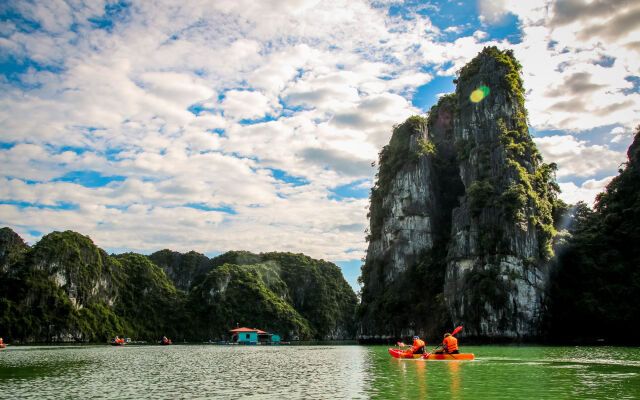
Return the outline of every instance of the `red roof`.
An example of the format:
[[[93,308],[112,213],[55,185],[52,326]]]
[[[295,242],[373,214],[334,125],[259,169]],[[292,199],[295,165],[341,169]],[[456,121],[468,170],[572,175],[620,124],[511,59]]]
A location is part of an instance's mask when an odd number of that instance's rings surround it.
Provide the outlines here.
[[[256,332],[259,334],[267,334],[267,332],[262,331],[258,329],[251,329],[244,327],[240,328],[239,328],[228,331],[231,332],[237,333],[242,332]]]

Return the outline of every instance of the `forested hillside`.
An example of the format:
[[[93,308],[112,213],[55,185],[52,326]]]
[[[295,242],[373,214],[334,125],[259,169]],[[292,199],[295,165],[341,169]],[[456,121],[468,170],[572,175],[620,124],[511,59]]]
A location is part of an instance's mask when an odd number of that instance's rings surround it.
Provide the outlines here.
[[[640,297],[640,126],[628,151],[628,162],[619,170],[619,174],[596,199],[594,211],[581,202],[570,213],[570,240],[559,249],[551,278],[552,283],[547,317],[550,337],[554,341],[574,341],[589,342],[603,340],[607,343],[640,343],[640,307],[638,301]]]
[[[178,340],[196,341],[228,338],[228,330],[241,324],[276,333],[287,339],[351,339],[355,337],[354,310],[357,302],[355,294],[336,265],[299,254],[281,253],[254,254],[245,252],[230,252],[213,259],[194,252],[183,254],[165,250],[147,256],[133,253],[110,255],[96,246],[89,237],[70,231],[49,233],[31,248],[10,228],[4,227],[0,232],[0,334],[6,341],[19,343],[42,342],[104,342],[116,335],[142,340],[156,340],[165,335]]]

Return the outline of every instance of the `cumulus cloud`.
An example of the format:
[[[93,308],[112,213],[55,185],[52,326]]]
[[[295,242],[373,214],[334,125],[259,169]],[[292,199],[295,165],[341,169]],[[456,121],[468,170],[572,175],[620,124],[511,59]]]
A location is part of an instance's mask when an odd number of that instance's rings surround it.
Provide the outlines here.
[[[620,37],[624,33],[633,31],[640,27],[638,20],[640,9],[637,3],[631,0],[596,0],[592,1],[580,0],[552,1],[551,9],[552,17],[550,21],[551,26],[555,27],[559,27],[577,22],[587,26],[581,30],[580,37],[587,38],[593,36],[601,36],[605,39],[614,40]]]
[[[506,7],[507,3],[507,0],[478,0],[477,4],[479,9],[479,15],[482,22],[489,24],[500,24],[509,12]]]
[[[558,164],[559,168],[557,172],[558,177],[572,176],[588,177],[598,173],[607,172],[611,173],[617,170],[620,164],[626,160],[626,154],[623,152],[617,152],[610,149],[605,145],[590,145],[585,141],[579,140],[575,137],[570,135],[558,135],[533,139],[543,156],[546,162],[554,162]]]
[[[550,96],[562,96],[568,93],[578,95],[592,92],[604,87],[608,86],[604,84],[598,84],[591,82],[591,74],[586,72],[577,72],[566,77],[562,85],[560,85],[552,91],[548,92]]]
[[[327,167],[339,173],[357,177],[367,176],[371,174],[371,168],[369,160],[355,159],[350,155],[338,150],[330,150],[309,148],[304,150],[301,155],[306,162],[313,164],[317,164],[324,167]]]
[[[613,137],[610,142],[616,143],[620,143],[624,141],[629,141],[630,143],[632,139],[634,135],[634,134],[632,130],[627,130],[624,128],[619,126],[614,128],[613,128],[610,133]]]
[[[560,182],[559,184],[561,191],[559,197],[568,204],[575,204],[582,201],[593,207],[597,195],[605,190],[606,186],[610,183],[614,176],[610,176],[599,180],[591,179],[586,181],[581,185],[579,186],[572,182]]]
[[[258,119],[263,117],[272,110],[272,108],[267,97],[260,93],[255,91],[237,90],[232,90],[227,92],[221,106],[225,113],[225,115],[235,119],[241,119],[245,118],[250,119]]]

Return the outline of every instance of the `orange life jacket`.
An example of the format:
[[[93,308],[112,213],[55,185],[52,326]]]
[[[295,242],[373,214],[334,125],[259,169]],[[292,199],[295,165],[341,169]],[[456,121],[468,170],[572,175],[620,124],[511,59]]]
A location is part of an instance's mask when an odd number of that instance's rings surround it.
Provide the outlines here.
[[[414,339],[413,346],[408,350],[412,353],[414,353],[419,350],[425,346],[425,342],[419,339]]]
[[[443,348],[445,352],[450,353],[453,351],[458,350],[458,346],[457,342],[458,342],[456,338],[452,336],[447,336],[443,341]]]

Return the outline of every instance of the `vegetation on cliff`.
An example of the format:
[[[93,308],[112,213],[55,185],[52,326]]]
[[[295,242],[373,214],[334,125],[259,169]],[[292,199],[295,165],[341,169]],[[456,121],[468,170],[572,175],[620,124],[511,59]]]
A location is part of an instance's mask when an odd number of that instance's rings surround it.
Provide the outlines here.
[[[263,272],[261,278],[267,288],[286,301],[302,316],[308,325],[310,337],[325,338],[348,338],[355,337],[356,326],[355,311],[357,303],[357,298],[350,285],[344,280],[340,268],[334,264],[323,260],[316,260],[302,254],[284,253],[277,252],[254,254],[247,252],[228,252],[211,260],[214,267],[230,262],[239,265],[261,264],[271,269],[270,274]],[[300,332],[305,332],[304,326],[300,325]]]
[[[94,245],[90,238],[71,231],[50,233],[30,248],[8,227],[0,232],[0,252],[8,265],[0,271],[0,337],[16,342],[103,342],[116,335],[153,341],[165,335],[180,340],[225,339],[229,329],[235,328],[237,324],[253,326],[280,334],[284,339],[295,336],[302,339],[325,338],[353,338],[355,334],[354,310],[357,298],[336,265],[297,254],[283,253],[254,254],[245,252],[228,252],[212,260],[195,252],[182,254],[164,250],[148,256],[131,253],[111,256]],[[188,291],[177,289],[174,281],[188,287]],[[164,268],[172,273],[167,277]]]
[[[556,209],[566,209],[566,205],[557,196],[560,190],[555,181],[556,163],[545,164],[529,133],[527,123],[527,113],[524,103],[525,90],[520,73],[522,67],[510,50],[501,51],[494,46],[484,49],[469,63],[459,71],[458,91],[465,94],[485,82],[491,82],[492,92],[506,93],[505,104],[511,108],[508,119],[500,118],[496,121],[498,131],[496,144],[502,147],[505,156],[501,168],[508,172],[496,175],[491,158],[491,143],[476,143],[478,173],[477,180],[467,189],[471,202],[472,213],[479,215],[481,210],[487,208],[500,208],[510,221],[525,230],[533,226],[536,230],[541,260],[546,261],[553,257],[552,243],[555,233],[553,214]],[[469,145],[460,143],[457,148],[466,154],[460,154],[461,159],[468,159]],[[504,250],[493,248],[486,249],[487,253],[504,252]],[[500,237],[486,243],[500,246]],[[465,101],[467,110],[472,102],[463,96],[459,96]]]
[[[114,333],[123,329],[122,320],[106,305],[116,295],[110,283],[117,282],[121,267],[104,252],[96,248],[88,237],[68,232],[55,232],[45,236],[33,248],[21,249],[0,279],[0,335],[10,340],[33,341],[59,341],[73,340],[90,341],[101,340]]]
[[[152,253],[149,257],[151,262],[160,267],[174,284],[177,289],[188,292],[194,281],[202,280],[211,268],[210,259],[202,254],[192,251],[183,254],[167,249]]]
[[[257,264],[247,265],[223,264],[210,272],[203,281],[194,287],[189,297],[189,304],[194,313],[203,337],[218,338],[224,336],[229,327],[235,328],[239,324],[250,326],[273,332],[277,332],[288,337],[307,338],[311,337],[311,330],[307,321],[293,307],[268,287],[277,287],[283,290],[287,286],[279,278],[273,269],[266,265]],[[210,324],[209,321],[216,321],[216,324]],[[260,303],[260,307],[255,306]]]

